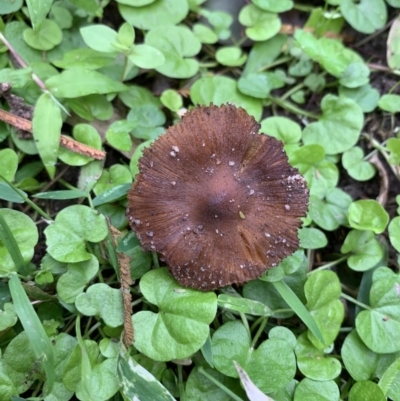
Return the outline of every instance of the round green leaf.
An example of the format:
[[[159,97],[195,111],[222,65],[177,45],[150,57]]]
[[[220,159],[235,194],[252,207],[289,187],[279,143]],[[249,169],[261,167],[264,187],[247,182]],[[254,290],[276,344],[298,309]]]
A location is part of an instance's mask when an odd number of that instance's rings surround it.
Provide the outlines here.
[[[284,142],[285,145],[289,144],[293,144],[299,142],[301,138],[301,129],[299,125],[295,122],[285,117],[277,116],[273,116],[265,119],[260,122],[261,126],[260,132],[262,132],[266,134],[274,137]]]
[[[232,377],[239,377],[232,361],[236,361],[240,365],[245,365],[246,361],[246,357],[249,351],[250,345],[250,338],[247,330],[239,320],[225,323],[215,331],[211,341],[212,351],[215,368],[225,375]]]
[[[307,333],[303,333],[298,338],[295,350],[298,367],[303,375],[308,378],[319,381],[332,380],[339,376],[341,372],[341,363],[335,358],[325,354],[323,351],[313,346],[307,337]]]
[[[29,389],[33,382],[44,376],[36,369],[34,369],[36,358],[33,350],[29,342],[29,338],[26,331],[22,331],[11,340],[4,352],[2,356],[2,380],[5,375],[3,373],[5,370],[10,381],[14,382],[14,395],[20,392],[24,392]]]
[[[133,128],[132,135],[137,138],[147,140],[153,140],[165,129],[159,126],[165,125],[166,118],[165,114],[160,110],[162,106],[160,100],[153,95],[150,91],[142,87],[133,85],[128,91],[124,92],[119,95],[121,99],[130,109],[127,117],[128,121],[136,122],[136,128]]]
[[[9,227],[17,243],[22,255],[24,262],[29,262],[32,258],[34,254],[34,248],[38,241],[38,231],[34,222],[26,215],[18,211],[4,208],[0,208],[0,214],[4,219]],[[0,276],[4,276],[16,271],[16,267],[12,258],[6,246],[0,240]]]
[[[346,47],[339,40],[322,37],[317,39],[313,33],[302,30],[296,30],[294,37],[299,43],[302,49],[310,58],[318,63],[330,74],[338,78],[344,77],[347,72],[351,72],[352,68],[350,67],[352,63],[363,63],[363,59],[358,54]],[[351,80],[345,84],[351,83]],[[335,57],[331,56],[335,53]]]
[[[102,144],[101,142],[101,138],[96,129],[92,126],[88,124],[77,124],[73,129],[73,135],[74,139],[86,145],[88,145],[96,149],[101,149]],[[88,156],[82,155],[65,148],[60,147],[59,152],[59,159],[65,163],[72,166],[82,166],[87,164],[95,159]]]
[[[106,138],[108,143],[112,146],[119,150],[124,151],[130,151],[132,144],[132,140],[129,134],[129,132],[133,130],[137,125],[136,121],[121,120],[117,120],[110,125],[106,133]]]
[[[49,254],[55,259],[61,262],[70,263],[82,262],[91,258],[91,254],[87,252],[85,244],[87,241],[94,242],[100,242],[107,236],[108,230],[104,216],[100,215],[94,210],[82,205],[74,205],[66,208],[59,212],[54,222],[49,225],[44,231]]]
[[[31,47],[35,49],[45,51],[50,50],[61,43],[63,36],[62,30],[60,28],[54,21],[46,19],[38,25],[35,29],[27,28],[23,33],[23,37],[26,43]]]
[[[399,43],[400,31],[400,23],[399,25],[400,20],[398,16],[392,21],[387,40],[387,51],[386,55],[387,59],[387,63],[390,68],[394,70],[398,70],[400,66],[400,56],[399,52],[400,48],[399,46],[400,42]],[[399,0],[387,0],[387,3],[394,7],[399,7]]]
[[[119,385],[117,375],[117,358],[108,358],[99,363],[98,362],[93,364],[93,368],[90,373],[89,379],[87,384],[90,389],[90,398],[100,401],[106,401],[113,397],[119,391]],[[83,386],[79,386],[76,392],[76,397],[81,400],[88,399],[88,395]]]
[[[357,332],[362,340],[368,348],[377,353],[390,353],[400,351],[400,337],[396,334],[400,332],[400,299],[399,295],[400,281],[399,275],[394,273],[389,270],[389,274],[383,275],[378,274],[385,268],[379,268],[374,272],[373,281],[370,292],[370,303],[371,309],[361,311],[356,318],[356,326]]]
[[[102,283],[98,283],[90,286],[85,293],[81,293],[77,295],[75,302],[77,309],[83,314],[87,316],[97,316],[104,320],[107,325],[111,327],[117,327],[122,325],[124,321],[124,316],[122,295],[122,291],[119,289],[112,288],[106,284]]]
[[[316,195],[321,198],[330,190],[336,187],[339,177],[339,173],[335,164],[325,159],[325,152],[323,147],[316,144],[314,144],[301,147],[290,154],[290,163],[299,169],[300,173],[303,175],[307,182],[311,195]]]
[[[106,191],[110,190],[119,185],[125,184],[132,183],[132,176],[127,166],[119,164],[114,164],[108,169],[104,169],[101,176],[97,182],[93,190],[96,196]]]
[[[226,40],[230,38],[231,34],[230,27],[233,21],[232,15],[227,12],[223,11],[210,11],[204,8],[201,12],[203,16],[207,18],[209,23],[213,26],[215,32],[220,40]]]
[[[367,380],[374,377],[376,371],[378,366],[379,355],[372,351],[364,344],[355,330],[353,330],[346,338],[342,346],[341,355],[346,369],[355,381]]]
[[[318,271],[312,274],[308,279],[304,287],[305,295],[307,299],[306,307],[310,311],[319,328],[326,344],[322,344],[309,330],[308,335],[309,339],[315,347],[322,349],[331,344],[335,339],[338,333],[344,317],[344,308],[342,303],[339,299],[341,292],[341,287],[340,282],[336,274],[331,271],[326,270],[324,271]]]
[[[129,165],[132,176],[135,177],[139,172],[138,162],[141,157],[143,154],[143,150],[144,148],[149,146],[153,142],[149,140],[150,141],[143,142],[136,148],[134,152],[130,161],[130,165]]]
[[[400,216],[396,216],[390,223],[388,228],[390,241],[394,248],[399,252],[400,252]]]
[[[155,360],[162,361],[168,361],[172,359],[181,359],[186,358],[199,350],[206,340],[209,334],[209,325],[215,316],[217,307],[217,299],[214,292],[205,293],[180,286],[172,277],[166,268],[149,271],[143,276],[140,282],[140,286],[143,296],[151,303],[158,306],[160,312],[142,311],[134,314],[132,319],[135,330],[135,347],[144,354]]]
[[[265,393],[270,393],[279,390],[289,384],[296,374],[296,361],[294,351],[286,341],[278,338],[271,338],[262,343],[252,354],[250,359],[244,367],[250,378],[259,389]]]
[[[282,0],[278,2],[274,0],[253,0],[252,2],[258,7],[266,11],[277,13],[281,13],[287,11],[289,11],[293,6],[293,1],[291,0]]]
[[[99,269],[99,261],[93,254],[89,260],[81,262],[68,264],[68,270],[65,274],[61,275],[57,283],[57,293],[61,300],[66,303],[74,303],[77,296],[81,293],[91,280],[97,273]]]
[[[151,69],[162,66],[165,62],[165,58],[162,52],[155,48],[147,45],[142,44],[140,45],[136,45],[132,47],[129,53],[128,57],[132,63],[136,65],[141,68]]]
[[[51,9],[51,17],[57,24],[61,29],[68,29],[72,27],[73,23],[73,17],[71,13],[68,9],[63,7],[56,4],[54,4]]]
[[[348,218],[350,226],[357,229],[362,230],[370,230],[378,234],[382,233],[385,229],[388,223],[389,219],[389,215],[382,206],[377,201],[370,199],[365,200],[361,200],[353,202],[349,207],[348,214]]]
[[[166,26],[154,28],[148,32],[145,38],[145,43],[159,50],[165,56],[165,62],[160,66],[156,68],[157,71],[166,76],[174,78],[187,78],[191,77],[197,73],[199,66],[197,60],[190,58],[197,54],[201,48],[201,44],[191,30],[182,26]]]
[[[215,55],[217,61],[222,65],[234,67],[243,65],[246,61],[247,57],[242,51],[240,47],[231,46],[223,47],[218,49]]]
[[[299,230],[298,235],[300,242],[300,247],[307,249],[314,249],[323,248],[327,245],[328,241],[325,234],[321,230],[314,228],[303,227]]]
[[[5,309],[3,310],[0,309],[0,317],[1,315],[0,324],[0,330],[3,331],[14,326],[17,322],[18,321],[18,317],[15,312],[13,304],[9,303],[5,303],[3,308]]]
[[[359,181],[366,181],[372,178],[375,174],[375,169],[373,165],[369,162],[363,160],[364,156],[364,152],[361,148],[356,146],[350,149],[342,154],[342,162],[343,166],[351,177]]]
[[[331,231],[336,229],[341,225],[347,225],[347,220],[346,216],[348,208],[352,201],[350,196],[339,188],[335,188],[329,191],[328,192],[323,200],[314,195],[310,195],[309,215],[314,222],[324,229]]]
[[[87,26],[80,29],[80,32],[86,45],[92,49],[100,52],[111,53],[115,53],[119,50],[112,44],[117,42],[118,38],[117,32],[105,25],[99,24]]]
[[[279,31],[281,27],[281,22],[279,17],[277,14],[264,11],[253,4],[248,4],[242,8],[239,14],[239,20],[242,25],[246,26],[246,35],[251,39],[257,41],[264,41],[271,38],[276,35]]]
[[[299,248],[296,252],[282,260],[278,265],[267,270],[260,278],[261,280],[270,282],[274,282],[282,280],[286,276],[293,273],[302,266],[305,260],[305,255],[303,250]]]
[[[375,382],[364,380],[366,381],[360,381],[354,384],[350,391],[349,396],[349,401],[386,401],[387,399],[384,394],[380,387]]]
[[[238,88],[243,94],[257,98],[262,99],[266,99],[272,90],[283,87],[285,84],[285,82],[277,72],[254,72],[256,73],[251,73],[241,76],[238,81]]]
[[[160,100],[164,106],[171,110],[172,111],[177,112],[183,107],[183,103],[181,95],[175,91],[171,89],[166,89],[162,94],[160,98]]]
[[[17,11],[21,8],[23,4],[23,0],[6,0],[2,2],[0,9],[0,15],[5,15],[13,13]]]
[[[244,95],[238,91],[236,81],[230,78],[222,76],[214,76],[212,77],[206,77],[198,79],[191,87],[190,96],[193,104],[201,104],[208,105],[212,103],[215,105],[220,105],[229,102],[243,108],[258,121],[260,119],[262,112],[262,105],[261,101]]]
[[[385,94],[379,99],[378,104],[379,108],[383,110],[394,114],[395,113],[400,112],[400,95],[392,94]]]
[[[353,230],[348,233],[344,242],[341,248],[341,253],[346,254],[351,252],[351,256],[348,258],[347,262],[350,268],[357,271],[365,271],[374,267],[382,258],[384,254],[384,250],[372,231],[367,231]]]
[[[175,25],[182,21],[187,15],[189,10],[187,0],[177,2],[176,0],[158,0],[150,3],[146,0],[147,5],[132,7],[130,5],[126,5],[126,1],[119,1],[118,8],[123,19],[137,28],[148,30],[162,26],[171,25]]]
[[[279,339],[284,340],[290,345],[290,347],[294,349],[297,343],[296,337],[295,336],[292,331],[285,327],[281,326],[275,326],[269,331],[268,336],[270,339],[275,338]]]
[[[400,163],[400,139],[398,138],[389,138],[386,143],[386,147],[389,152],[389,163],[393,165],[399,165]]]
[[[233,399],[227,393],[201,373],[199,372],[199,368],[196,366],[191,372],[186,383],[185,392],[187,399],[194,401],[202,401],[206,400],[221,401],[230,401]],[[237,395],[241,394],[244,400],[243,390],[241,387],[239,381],[226,376],[215,370],[210,368],[204,368],[205,372],[216,379],[220,383],[230,389],[233,393]]]
[[[295,373],[296,367],[294,354],[292,349],[286,341],[273,336],[268,340],[264,341],[258,348],[251,353],[250,350],[250,339],[247,330],[239,320],[226,323],[216,330],[212,338],[212,351],[214,359],[215,368],[226,375],[232,377],[239,377],[234,365],[234,360],[245,369],[256,386],[266,393],[275,391],[287,385],[293,378]]]
[[[339,98],[333,95],[329,94],[322,99],[321,106],[323,114],[319,121],[309,124],[303,131],[303,140],[305,144],[320,144],[325,150],[326,154],[336,154],[341,153],[351,148],[357,143],[363,123],[363,114],[360,108],[354,101],[344,98]]]
[[[7,149],[0,150],[0,175],[4,177],[7,181],[14,181],[14,176],[17,171],[18,167],[18,156],[15,151],[9,148],[5,148]]]
[[[340,397],[340,393],[337,384],[333,380],[327,381],[316,381],[306,378],[297,385],[295,391],[293,401],[338,401]]]
[[[386,25],[387,15],[387,11],[386,6],[383,0],[362,0],[355,2],[352,0],[342,0],[340,4],[340,9],[341,13],[348,23],[356,30],[366,34],[370,34]]]
[[[361,62],[351,62],[347,67],[339,79],[339,83],[344,86],[350,88],[356,88],[369,83],[369,77],[370,71],[368,67],[365,63]]]
[[[197,23],[199,24],[194,24],[192,28],[193,30],[194,35],[200,40],[200,42],[208,44],[213,44],[217,42],[218,40],[218,35],[209,27],[203,24]]]
[[[351,99],[356,102],[364,113],[368,113],[374,110],[378,104],[379,97],[380,95],[378,91],[369,84],[361,86],[357,88],[347,88],[343,86],[339,86],[339,92],[340,96],[343,96]]]

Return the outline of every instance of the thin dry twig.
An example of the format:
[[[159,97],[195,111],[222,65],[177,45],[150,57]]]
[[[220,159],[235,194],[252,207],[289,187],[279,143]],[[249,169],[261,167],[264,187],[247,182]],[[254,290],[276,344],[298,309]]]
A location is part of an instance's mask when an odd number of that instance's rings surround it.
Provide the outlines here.
[[[106,153],[102,151],[81,143],[65,135],[61,135],[60,140],[60,145],[72,151],[98,160],[102,160],[106,157]],[[0,120],[1,120],[25,132],[32,133],[32,123],[28,120],[1,109],[0,110]]]
[[[377,169],[381,179],[380,182],[380,190],[379,194],[377,198],[377,200],[383,207],[387,203],[389,188],[389,180],[387,172],[382,162],[379,158],[377,154],[376,153],[371,156],[369,160],[376,168]]]
[[[116,252],[119,270],[120,271],[121,289],[123,299],[124,317],[124,327],[123,342],[126,347],[128,347],[133,343],[134,339],[134,330],[132,322],[132,316],[133,312],[132,305],[132,299],[130,291],[130,287],[133,283],[130,273],[130,261],[128,257],[123,253]],[[121,234],[116,228],[112,226],[109,218],[107,216],[107,221],[113,243],[115,250],[117,247],[117,239]]]

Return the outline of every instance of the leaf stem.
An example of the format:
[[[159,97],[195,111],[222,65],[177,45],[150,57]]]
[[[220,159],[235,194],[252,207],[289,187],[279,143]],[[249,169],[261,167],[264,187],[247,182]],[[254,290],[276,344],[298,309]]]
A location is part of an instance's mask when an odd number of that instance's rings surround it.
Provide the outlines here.
[[[276,97],[270,96],[269,99],[276,104],[282,108],[287,110],[295,114],[297,114],[311,118],[317,120],[321,117],[313,113],[304,110],[299,108],[293,104],[285,100]]]
[[[247,318],[246,319],[246,315],[242,312],[239,312],[242,322],[246,329],[248,333],[249,337],[250,339],[251,337],[251,333]]]
[[[284,64],[289,61],[294,57],[290,56],[286,56],[278,59],[271,63],[263,67],[256,71],[257,72],[262,72],[279,65]]]
[[[200,366],[198,370],[198,371],[222,390],[232,398],[233,400],[238,401],[243,401],[243,399],[238,396],[216,379],[208,373],[206,372],[202,366]]]
[[[318,271],[325,270],[337,265],[346,260],[349,258],[350,254],[348,254],[336,260],[325,264],[319,267],[308,272],[307,275],[310,275]]]
[[[24,199],[25,202],[37,212],[45,219],[49,221],[50,221],[54,220],[46,213],[33,202],[26,196],[25,197],[24,193],[17,188],[15,186],[2,176],[0,174],[0,178],[6,182],[20,197]]]
[[[180,397],[179,397],[181,401],[185,401],[186,399],[185,394],[185,390],[183,380],[182,369],[182,365],[178,364],[177,366],[178,374],[178,381],[179,393]]]
[[[159,260],[158,257],[157,252],[152,252],[153,263],[156,269],[160,268]]]
[[[257,342],[265,327],[268,321],[268,318],[266,317],[265,316],[262,320],[260,325],[255,335],[254,336],[250,346],[253,350],[254,349]]]
[[[279,98],[283,101],[290,97],[290,96],[298,91],[304,87],[305,87],[305,85],[303,82],[296,85],[290,89]]]
[[[212,68],[217,66],[218,64],[219,63],[213,62],[207,62],[201,63],[200,61],[199,66],[201,68]]]
[[[341,297],[347,300],[352,303],[357,305],[364,309],[372,311],[374,309],[369,306],[361,302],[360,302],[352,297],[342,292],[341,295]]]

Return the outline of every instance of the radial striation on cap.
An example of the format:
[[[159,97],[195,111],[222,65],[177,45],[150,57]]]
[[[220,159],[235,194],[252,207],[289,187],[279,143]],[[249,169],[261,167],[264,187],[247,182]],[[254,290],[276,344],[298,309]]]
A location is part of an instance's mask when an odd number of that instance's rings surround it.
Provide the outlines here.
[[[188,112],[181,122],[171,127],[145,150],[139,161],[139,172],[129,193],[127,214],[130,225],[137,235],[144,249],[158,252],[166,262],[172,274],[181,285],[202,290],[210,290],[235,283],[240,284],[256,278],[294,252],[300,246],[297,233],[301,223],[300,217],[306,216],[309,194],[306,183],[297,169],[291,166],[284,151],[282,142],[272,137],[257,133],[261,126],[241,108],[231,105],[198,107]]]

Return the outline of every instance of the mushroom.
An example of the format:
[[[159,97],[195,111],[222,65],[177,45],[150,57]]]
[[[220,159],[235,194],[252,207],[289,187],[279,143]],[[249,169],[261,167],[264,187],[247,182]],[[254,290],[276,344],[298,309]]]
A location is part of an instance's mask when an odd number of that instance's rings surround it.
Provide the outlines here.
[[[281,142],[273,137],[258,133],[260,126],[244,109],[229,104],[218,107],[213,105],[197,107],[188,112],[179,123],[171,127],[145,150],[139,161],[139,172],[128,195],[127,217],[143,248],[161,254],[174,277],[181,285],[207,291],[235,283],[240,284],[256,278],[294,252],[299,246],[297,231],[301,224],[300,218],[306,214],[309,195],[306,182],[297,169],[289,164]]]

